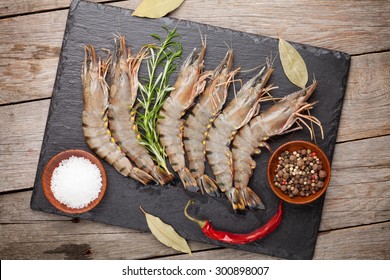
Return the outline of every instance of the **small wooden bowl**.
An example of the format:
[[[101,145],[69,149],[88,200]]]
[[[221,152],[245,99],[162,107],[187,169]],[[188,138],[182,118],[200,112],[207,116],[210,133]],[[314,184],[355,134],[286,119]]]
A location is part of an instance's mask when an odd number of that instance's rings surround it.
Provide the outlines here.
[[[329,161],[327,157],[323,151],[316,145],[310,142],[304,141],[291,141],[279,147],[272,155],[269,161],[267,173],[268,181],[273,191],[278,197],[287,202],[293,204],[306,204],[310,203],[314,201],[323,195],[328,187],[331,176],[331,170]],[[324,181],[324,186],[318,191],[314,195],[312,194],[308,196],[302,197],[299,195],[293,198],[291,198],[287,195],[282,192],[282,190],[275,186],[274,183],[275,170],[278,164],[278,158],[282,152],[286,151],[292,152],[301,149],[309,149],[314,152],[316,152],[317,157],[322,161],[322,169],[327,172],[327,176]]]
[[[105,170],[103,166],[99,160],[94,156],[86,151],[80,150],[67,150],[58,154],[51,159],[47,164],[43,172],[42,179],[42,185],[44,193],[47,199],[54,207],[63,212],[71,214],[78,214],[86,212],[94,208],[101,201],[105,194],[107,186],[107,178]],[[102,180],[102,185],[101,190],[97,198],[91,202],[84,208],[71,208],[65,205],[60,202],[55,198],[51,189],[51,180],[54,169],[58,167],[60,162],[71,157],[72,156],[81,157],[85,158],[89,160],[99,168],[101,174]]]

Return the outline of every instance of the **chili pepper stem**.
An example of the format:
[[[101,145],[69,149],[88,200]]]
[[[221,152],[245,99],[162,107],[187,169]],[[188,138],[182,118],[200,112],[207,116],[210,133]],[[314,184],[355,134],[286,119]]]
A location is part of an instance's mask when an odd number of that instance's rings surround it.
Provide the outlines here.
[[[196,219],[193,217],[189,215],[187,211],[189,206],[195,203],[195,201],[191,199],[191,201],[190,199],[185,207],[184,212],[184,213],[187,218],[192,221],[196,223],[202,228],[206,225],[206,221],[204,220],[200,220]]]

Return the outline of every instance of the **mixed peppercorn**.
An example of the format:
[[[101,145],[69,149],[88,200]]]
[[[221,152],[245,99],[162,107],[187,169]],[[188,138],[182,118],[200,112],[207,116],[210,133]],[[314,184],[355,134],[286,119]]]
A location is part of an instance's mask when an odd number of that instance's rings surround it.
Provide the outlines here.
[[[316,194],[320,189],[324,187],[324,180],[327,176],[327,172],[323,170],[322,161],[317,156],[317,154],[309,149],[302,149],[291,152],[287,151],[282,152],[278,159],[278,164],[275,171],[274,182],[275,186],[281,189],[282,192],[292,198],[299,196],[303,197]]]

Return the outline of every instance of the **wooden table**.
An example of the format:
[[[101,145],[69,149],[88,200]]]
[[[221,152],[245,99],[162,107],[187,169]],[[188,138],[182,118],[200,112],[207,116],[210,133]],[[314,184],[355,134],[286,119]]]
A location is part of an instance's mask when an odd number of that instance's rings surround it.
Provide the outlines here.
[[[390,259],[390,15],[390,1],[323,1],[207,0],[186,0],[178,10],[172,13],[173,17],[274,37],[281,35],[284,39],[342,51],[352,55],[351,67],[332,167],[333,176],[326,197],[314,259]],[[192,256],[181,254],[161,244],[149,233],[85,221],[76,222],[69,218],[30,210],[29,205],[61,46],[68,8],[70,1],[34,0],[0,0],[0,244],[0,259],[220,259],[273,259],[268,256],[217,247],[201,243],[189,242],[193,252]],[[122,7],[134,9],[140,1],[99,1]]]

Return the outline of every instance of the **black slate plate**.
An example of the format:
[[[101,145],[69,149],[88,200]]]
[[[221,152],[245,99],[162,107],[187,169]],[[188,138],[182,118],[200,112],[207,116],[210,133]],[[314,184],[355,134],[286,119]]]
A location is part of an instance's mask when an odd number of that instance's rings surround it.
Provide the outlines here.
[[[213,69],[225,55],[227,44],[233,48],[235,53],[235,67],[240,66],[244,69],[252,69],[264,63],[267,56],[274,55],[278,52],[276,39],[185,21],[166,18],[153,20],[131,17],[131,11],[115,7],[75,0],[70,7],[54,89],[31,201],[31,209],[65,215],[51,206],[44,196],[41,185],[41,178],[44,167],[53,156],[66,149],[81,149],[90,151],[84,140],[81,126],[82,92],[80,76],[83,57],[83,45],[92,44],[99,50],[103,48],[113,49],[113,34],[121,34],[126,36],[128,42],[138,51],[143,44],[154,42],[149,34],[155,33],[165,35],[162,26],[166,26],[170,29],[176,26],[184,47],[183,58],[193,49],[200,46],[199,32],[207,36],[207,52],[205,60],[206,69]],[[234,232],[249,232],[263,225],[277,211],[278,199],[269,188],[266,177],[266,168],[270,153],[265,150],[256,159],[258,165],[249,184],[263,199],[267,209],[240,215],[233,213],[229,203],[225,197],[217,199],[185,191],[180,184],[168,187],[154,186],[142,186],[131,179],[124,177],[103,161],[108,176],[108,190],[100,205],[91,211],[77,216],[83,219],[147,231],[145,217],[139,209],[140,204],[148,212],[158,216],[165,222],[170,224],[186,239],[193,240],[285,258],[298,259],[310,259],[313,255],[321,217],[324,197],[312,204],[304,206],[296,206],[285,204],[285,211],[281,225],[274,233],[256,242],[245,245],[228,245],[211,240],[205,237],[197,225],[187,220],[183,214],[183,209],[189,198],[195,198],[198,202],[198,206],[191,209],[191,214],[201,219],[211,219],[216,228]],[[314,74],[319,83],[316,91],[311,100],[319,101],[311,113],[319,118],[323,124],[326,139],[322,140],[317,128],[318,144],[326,153],[330,160],[332,159],[349,68],[350,58],[347,54],[300,44],[293,44],[304,58],[310,75]],[[272,91],[274,96],[281,97],[298,89],[285,78],[279,59],[274,62],[275,71],[270,82],[278,85],[280,89]],[[304,130],[269,140],[271,147],[275,149],[286,141],[295,139],[310,140],[308,131]],[[245,82],[256,72],[241,73],[238,77]],[[268,108],[271,104],[264,104],[262,109]],[[229,98],[234,97],[231,90]],[[146,72],[141,71],[141,76]]]

